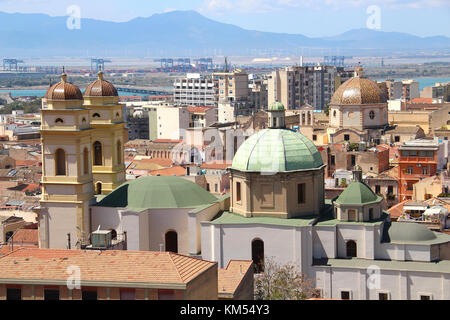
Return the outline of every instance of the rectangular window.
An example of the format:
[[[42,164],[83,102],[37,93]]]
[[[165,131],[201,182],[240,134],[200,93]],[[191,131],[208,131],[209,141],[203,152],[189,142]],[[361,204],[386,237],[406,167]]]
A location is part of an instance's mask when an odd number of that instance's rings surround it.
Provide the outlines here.
[[[242,183],[238,182],[236,184],[236,201],[239,202],[241,201],[241,184]]]
[[[356,165],[356,159],[355,155],[351,155],[351,165],[354,166]]]
[[[420,298],[420,300],[431,300],[431,296],[427,295],[421,295]]]
[[[387,298],[389,298],[387,293],[379,293],[379,300],[390,300]]]
[[[344,300],[350,300],[350,292],[348,291],[341,291],[341,299]]]
[[[98,299],[97,296],[97,291],[93,290],[83,290],[82,293],[82,300],[92,300],[94,301]]]
[[[7,295],[6,299],[9,300],[21,300],[22,298],[21,293],[21,289],[19,288],[7,288],[7,292],[6,293]]]
[[[317,135],[313,135],[313,141],[317,141]]]
[[[135,290],[121,289],[120,292],[120,300],[136,300],[136,294]]]
[[[408,167],[407,172],[407,173],[411,175],[412,173],[413,175],[413,167]]]
[[[55,289],[45,289],[44,292],[44,300],[59,300],[59,290]]]
[[[422,167],[422,174],[427,175],[428,175],[428,167]]]
[[[298,204],[302,204],[305,203],[305,184],[298,184]]]
[[[395,136],[394,140],[395,139],[394,141],[396,142],[400,142],[400,136]]]
[[[335,156],[333,155],[331,155],[330,160],[331,165],[335,165]]]
[[[344,140],[346,141],[350,141],[350,135],[346,134],[345,136],[344,134]]]
[[[380,194],[381,190],[380,186],[378,185],[376,185],[375,188],[375,192],[376,194]]]
[[[211,184],[207,183],[206,189],[209,193],[210,191],[210,185]]]
[[[218,184],[215,184],[215,191],[217,194],[218,190]]]

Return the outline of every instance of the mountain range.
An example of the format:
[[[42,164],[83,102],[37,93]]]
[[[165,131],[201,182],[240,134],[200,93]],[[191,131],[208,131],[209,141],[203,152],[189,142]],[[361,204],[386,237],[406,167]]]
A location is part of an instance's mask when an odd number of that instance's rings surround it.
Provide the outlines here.
[[[0,13],[0,56],[31,57],[80,56],[102,56],[106,57],[117,56],[142,57],[147,56],[200,56],[223,55],[268,56],[287,54],[306,55],[325,55],[329,54],[352,55],[419,54],[437,52],[450,53],[450,38],[444,36],[420,37],[405,33],[393,32],[385,32],[367,29],[355,29],[336,36],[313,38],[302,35],[302,29],[295,34],[262,32],[244,29],[234,25],[218,22],[207,18],[195,11],[173,11],[166,13],[153,15],[147,18],[136,18],[127,22],[112,22],[89,19],[81,19],[81,29],[70,30],[67,26],[67,17],[52,17],[42,14]]]

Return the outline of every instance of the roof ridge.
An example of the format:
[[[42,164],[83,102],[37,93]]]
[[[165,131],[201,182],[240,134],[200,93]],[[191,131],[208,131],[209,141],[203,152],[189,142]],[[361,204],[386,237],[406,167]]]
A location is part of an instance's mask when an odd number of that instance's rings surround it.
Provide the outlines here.
[[[177,257],[178,258],[181,256],[179,255],[171,252],[167,252],[167,255],[168,253],[170,259],[175,267],[176,272],[179,277],[180,280],[183,281],[184,281],[184,280],[180,273],[178,269],[177,264],[174,260],[173,256]]]

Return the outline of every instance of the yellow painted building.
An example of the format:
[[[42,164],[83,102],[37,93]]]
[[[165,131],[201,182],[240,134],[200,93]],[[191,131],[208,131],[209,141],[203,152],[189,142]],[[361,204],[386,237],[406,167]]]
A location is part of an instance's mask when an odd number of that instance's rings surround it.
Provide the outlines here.
[[[118,92],[111,83],[103,79],[103,73],[100,72],[97,80],[90,84],[86,89],[84,95],[84,106],[90,110],[91,125],[93,129],[92,142],[93,179],[94,181],[95,193],[106,195],[119,186],[125,181],[125,168],[123,160],[124,130],[125,125],[123,109],[119,102]]]
[[[60,82],[50,87],[46,94],[47,104],[42,110],[41,140],[42,148],[42,188],[41,209],[39,214],[40,242],[40,247],[49,248],[61,248],[74,247],[83,234],[90,232],[89,203],[93,196],[92,173],[90,159],[92,145],[91,140],[92,130],[89,119],[89,110],[83,107],[83,97],[79,88],[72,84],[67,82],[67,75],[63,74]]]
[[[118,101],[118,93],[112,84],[103,79],[103,74],[99,72],[99,78],[87,87],[84,98],[79,88],[67,81],[67,75],[63,74],[60,82],[50,87],[46,94],[47,104],[42,110],[41,141],[42,147],[43,169],[42,180],[43,190],[39,215],[40,248],[73,248],[82,244],[87,238],[91,231],[89,206],[94,199],[94,194],[107,194],[126,181],[123,152],[125,122],[122,108]]]

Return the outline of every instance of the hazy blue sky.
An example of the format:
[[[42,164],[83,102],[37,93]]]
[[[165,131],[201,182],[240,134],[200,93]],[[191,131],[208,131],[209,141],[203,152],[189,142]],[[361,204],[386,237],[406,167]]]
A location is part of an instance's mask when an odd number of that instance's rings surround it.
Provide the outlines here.
[[[445,35],[450,37],[450,0],[0,0],[0,11],[9,12],[36,13],[44,13],[54,16],[65,16],[69,6],[76,5],[80,6],[82,18],[92,18],[111,21],[125,21],[138,17],[147,17],[153,14],[174,10],[195,10],[212,19],[237,25],[244,28],[264,31],[298,33],[310,36],[322,36],[335,35],[356,28],[364,28],[370,15],[366,10],[371,6],[376,6],[380,8],[380,31],[395,31],[406,32],[422,36],[439,35]]]

